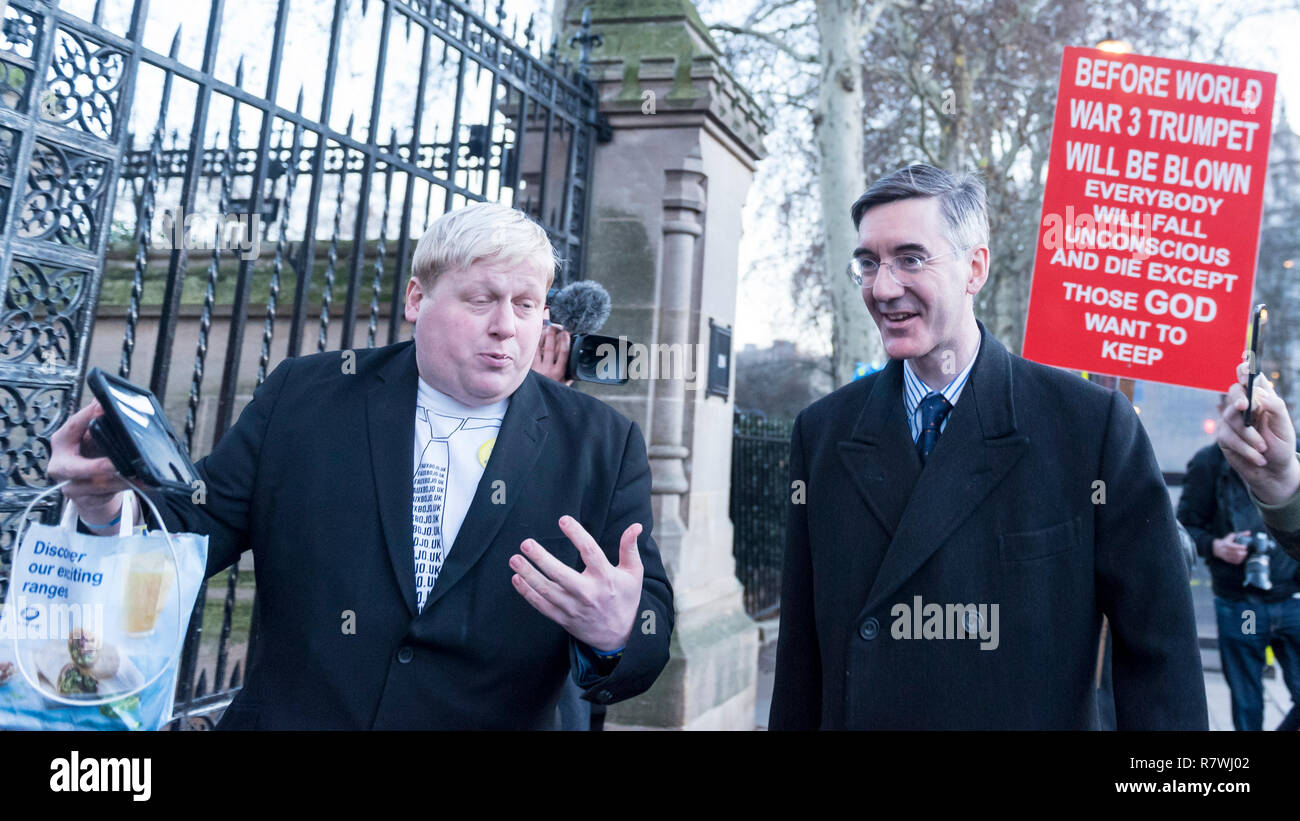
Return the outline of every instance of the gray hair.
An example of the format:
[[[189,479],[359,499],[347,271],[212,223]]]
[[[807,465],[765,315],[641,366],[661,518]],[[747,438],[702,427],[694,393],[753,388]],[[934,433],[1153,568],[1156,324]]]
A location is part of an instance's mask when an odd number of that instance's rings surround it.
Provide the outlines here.
[[[491,259],[531,266],[547,275],[547,289],[552,284],[559,259],[544,229],[521,211],[499,203],[481,202],[446,213],[431,223],[419,240],[412,259],[412,275],[426,288],[432,288],[438,277],[446,272],[466,269],[480,260]]]
[[[989,228],[985,187],[979,176],[971,173],[952,173],[924,163],[916,163],[890,173],[871,184],[852,206],[851,216],[856,230],[867,211],[874,207],[896,201],[913,198],[937,198],[946,224],[948,237],[955,248],[968,248],[989,243]]]

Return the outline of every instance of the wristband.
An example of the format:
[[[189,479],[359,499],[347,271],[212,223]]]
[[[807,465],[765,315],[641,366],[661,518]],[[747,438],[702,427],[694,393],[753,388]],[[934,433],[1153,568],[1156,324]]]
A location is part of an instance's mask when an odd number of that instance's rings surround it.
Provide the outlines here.
[[[121,522],[121,511],[111,522],[101,524],[95,524],[90,522],[83,517],[79,517],[83,523],[87,525],[87,527],[95,529],[100,529],[117,525]]]
[[[608,659],[620,657],[623,653],[626,647],[621,647],[614,651],[604,652],[592,647],[591,650],[598,658]]]

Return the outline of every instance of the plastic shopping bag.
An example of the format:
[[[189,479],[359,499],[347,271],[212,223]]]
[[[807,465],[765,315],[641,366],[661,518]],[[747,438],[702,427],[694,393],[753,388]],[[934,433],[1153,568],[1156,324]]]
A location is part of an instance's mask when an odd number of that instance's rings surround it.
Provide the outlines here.
[[[0,727],[10,729],[157,730],[170,720],[174,699],[176,670],[188,623],[206,567],[208,536],[160,533],[131,534],[136,494],[126,493],[117,538],[77,533],[75,505],[69,500],[59,525],[32,524],[14,547],[9,587],[0,620]]]

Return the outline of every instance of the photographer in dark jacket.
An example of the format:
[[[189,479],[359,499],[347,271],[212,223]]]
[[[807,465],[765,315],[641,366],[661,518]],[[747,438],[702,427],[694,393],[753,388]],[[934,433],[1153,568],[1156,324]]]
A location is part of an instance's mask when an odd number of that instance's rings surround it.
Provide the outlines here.
[[[1211,445],[1198,451],[1188,465],[1182,496],[1179,501],[1177,517],[1196,541],[1198,554],[1205,559],[1211,572],[1223,670],[1231,691],[1233,723],[1236,730],[1260,730],[1263,724],[1263,695],[1262,678],[1266,649],[1271,643],[1294,703],[1300,703],[1300,597],[1300,565],[1271,542],[1263,520],[1238,473],[1228,463],[1218,445]],[[1253,535],[1257,546],[1272,546],[1268,552],[1270,589],[1246,585],[1248,541]],[[1291,723],[1300,712],[1294,708],[1284,725]]]

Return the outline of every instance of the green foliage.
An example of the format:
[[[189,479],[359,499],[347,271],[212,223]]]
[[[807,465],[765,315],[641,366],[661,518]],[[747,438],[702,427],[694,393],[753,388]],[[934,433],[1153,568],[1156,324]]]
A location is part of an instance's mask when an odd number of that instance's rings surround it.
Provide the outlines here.
[[[128,304],[134,273],[134,234],[126,233],[123,239],[112,242],[106,262],[100,300],[100,305],[124,307]],[[211,251],[191,251],[188,258],[181,299],[182,305],[202,306],[206,292]],[[144,281],[142,306],[160,306],[164,296],[170,252],[154,250],[149,256]],[[241,260],[237,252],[221,252],[215,298],[218,305],[232,305]],[[250,304],[263,304],[269,299],[271,276],[271,250],[264,245],[262,256],[253,264],[250,297]],[[352,242],[340,243],[331,296],[331,305],[341,305],[347,294]],[[367,243],[360,274],[358,305],[363,312],[370,303],[374,275],[375,243]],[[325,244],[318,242],[308,294],[308,305],[319,305],[322,297],[327,261]],[[278,302],[280,306],[291,305],[296,291],[297,274],[286,258],[281,270]],[[390,300],[396,261],[392,255],[393,245],[391,241],[387,246],[381,295],[381,304]]]
[[[202,643],[214,653],[219,645],[227,585],[227,572],[223,571],[209,580],[203,618]],[[247,643],[251,626],[253,578],[252,572],[243,572],[240,576],[237,586],[237,595],[232,613],[231,630],[228,646],[234,648]]]

